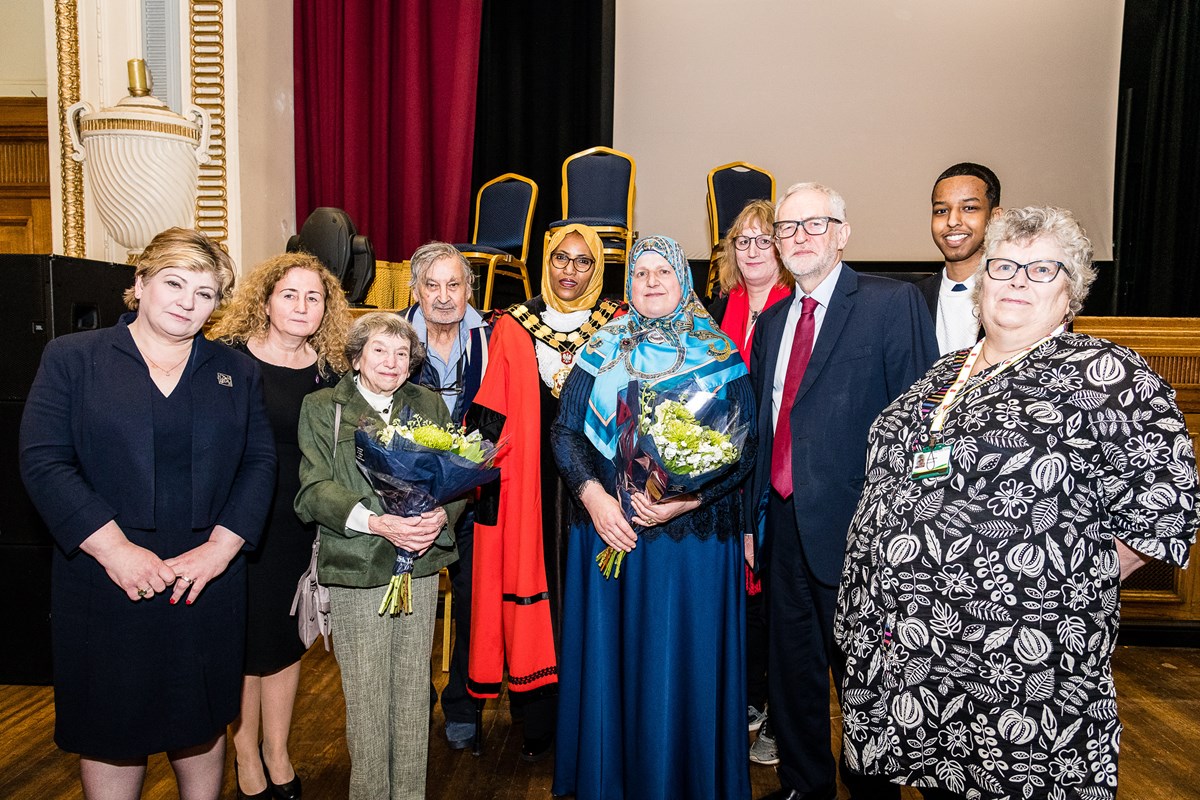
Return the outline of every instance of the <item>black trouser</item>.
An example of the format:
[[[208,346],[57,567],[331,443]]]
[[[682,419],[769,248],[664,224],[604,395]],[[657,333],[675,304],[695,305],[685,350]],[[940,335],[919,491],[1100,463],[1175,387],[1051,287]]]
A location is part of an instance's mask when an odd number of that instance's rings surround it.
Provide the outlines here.
[[[746,597],[746,649],[747,671],[747,703],[762,712],[766,703],[768,695],[767,675],[769,638],[767,620],[767,577],[763,569],[762,591]]]
[[[448,682],[441,696],[442,709],[447,722],[474,723],[476,702],[467,692],[472,586],[472,561],[474,514],[469,503],[456,525],[455,534],[459,560],[448,568],[453,594],[452,608],[455,628],[455,633]]]
[[[779,775],[783,787],[820,796],[836,797],[837,766],[831,747],[830,712],[830,670],[839,693],[845,668],[834,650],[832,631],[838,588],[821,583],[810,570],[801,547],[791,500],[784,500],[771,490],[766,522],[770,542],[769,561],[768,625],[770,634],[768,665],[770,724],[780,755]],[[842,767],[842,779],[854,798],[864,800],[899,798],[899,787],[883,779],[859,776]]]

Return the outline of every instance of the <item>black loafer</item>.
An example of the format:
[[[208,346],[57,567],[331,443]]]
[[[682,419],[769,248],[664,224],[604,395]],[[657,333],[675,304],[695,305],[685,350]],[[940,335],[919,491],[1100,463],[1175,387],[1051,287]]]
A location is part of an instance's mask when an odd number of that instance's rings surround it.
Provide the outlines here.
[[[522,744],[520,755],[521,760],[528,763],[535,763],[540,761],[547,757],[553,748],[554,740],[554,734],[543,737],[532,739],[525,739]]]

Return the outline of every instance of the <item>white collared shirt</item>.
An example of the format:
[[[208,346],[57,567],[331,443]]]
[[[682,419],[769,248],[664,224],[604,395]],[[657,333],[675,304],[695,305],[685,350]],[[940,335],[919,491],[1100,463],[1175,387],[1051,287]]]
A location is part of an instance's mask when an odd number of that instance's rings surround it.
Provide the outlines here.
[[[802,302],[805,296],[812,296],[818,304],[814,312],[814,346],[820,335],[824,317],[844,264],[840,261],[810,295],[803,294],[798,284],[785,320],[783,334],[775,367],[772,389],[772,421],[773,429],[777,423],[789,361],[797,327],[802,311]]]
[[[940,355],[944,355],[973,345],[978,340],[979,321],[974,312],[972,297],[975,278],[973,274],[961,283],[967,289],[957,291],[953,290],[956,283],[944,270],[940,286],[936,319],[936,333]]]

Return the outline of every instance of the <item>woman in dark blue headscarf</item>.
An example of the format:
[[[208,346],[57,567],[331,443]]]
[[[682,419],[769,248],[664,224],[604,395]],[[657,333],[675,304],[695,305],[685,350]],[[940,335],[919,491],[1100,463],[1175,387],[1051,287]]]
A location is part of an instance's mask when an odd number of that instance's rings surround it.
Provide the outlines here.
[[[554,794],[573,794],[580,800],[684,797],[739,800],[750,797],[745,715],[743,554],[737,526],[728,523],[739,514],[735,490],[752,467],[755,441],[747,440],[737,466],[698,493],[652,504],[640,493],[633,498],[638,532],[625,519],[615,495],[615,468],[617,396],[633,379],[662,391],[689,382],[735,403],[740,419],[753,427],[754,401],[747,373],[734,345],[708,315],[693,291],[689,266],[677,242],[665,237],[647,237],[633,246],[626,288],[631,311],[594,334],[564,386],[551,440],[566,483],[583,507],[570,528],[562,629],[559,719]],[[607,545],[627,553],[617,578],[605,579],[595,558]]]

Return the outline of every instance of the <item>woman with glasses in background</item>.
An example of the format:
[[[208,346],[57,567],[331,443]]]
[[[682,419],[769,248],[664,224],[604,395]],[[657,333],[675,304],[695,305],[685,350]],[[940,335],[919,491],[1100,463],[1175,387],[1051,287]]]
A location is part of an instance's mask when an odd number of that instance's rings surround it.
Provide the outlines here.
[[[554,739],[557,692],[557,659],[570,496],[559,474],[549,439],[550,426],[558,413],[559,393],[584,345],[606,322],[624,313],[624,302],[600,298],[604,277],[603,245],[597,233],[587,225],[571,224],[557,230],[549,240],[542,271],[540,295],[499,313],[493,323],[490,364],[469,417],[483,426],[490,439],[499,435],[508,442],[497,463],[501,470],[498,499],[478,503],[470,687],[477,697],[497,697],[507,660],[510,701],[524,720],[523,760],[536,761],[548,754]]]
[[[1118,626],[1120,581],[1152,557],[1183,568],[1197,527],[1197,475],[1192,445],[1172,388],[1135,352],[1107,341],[1067,331],[1096,276],[1090,243],[1069,211],[1033,207],[1009,210],[989,225],[973,296],[985,337],[972,347],[949,354],[881,413],[870,431],[863,493],[849,535],[833,635],[847,662],[842,690],[844,758],[850,770],[920,787],[925,798],[976,796],[1115,798],[1119,731],[1111,664]]]
[[[795,282],[791,272],[783,268],[772,233],[775,217],[773,205],[765,200],[753,200],[748,203],[731,224],[722,243],[722,254],[719,270],[721,296],[710,305],[709,312],[724,332],[734,341],[748,366],[755,324],[761,312],[791,295]],[[743,536],[747,554],[746,579],[748,730],[759,733],[750,752],[751,761],[768,765],[778,764],[778,752],[769,727],[762,729],[766,719],[767,681],[766,677],[767,659],[766,595],[761,577],[755,574],[750,562],[752,541]]]

